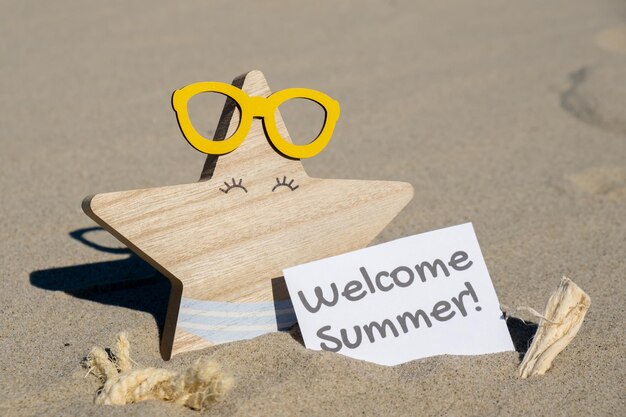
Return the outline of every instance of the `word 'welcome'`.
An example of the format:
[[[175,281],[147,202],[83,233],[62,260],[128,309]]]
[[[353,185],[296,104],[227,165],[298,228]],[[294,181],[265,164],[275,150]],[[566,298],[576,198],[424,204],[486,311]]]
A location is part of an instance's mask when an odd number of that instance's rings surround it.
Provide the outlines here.
[[[339,293],[336,283],[330,283],[330,290],[331,294],[327,299],[321,287],[317,286],[313,289],[317,302],[309,302],[302,291],[298,291],[298,296],[304,307],[311,313],[317,313],[323,306],[332,307],[338,303],[340,295],[349,301],[358,301],[370,294],[374,294],[377,290],[383,292],[392,291],[394,287],[405,288],[415,284],[416,274],[420,282],[425,283],[428,278],[437,278],[440,272],[446,277],[450,277],[450,271],[447,266],[456,271],[464,271],[470,268],[473,264],[466,252],[462,251],[456,251],[451,256],[449,262],[445,263],[440,259],[436,259],[432,262],[425,261],[417,264],[412,268],[407,266],[399,266],[389,272],[381,271],[371,277],[364,266],[359,269],[363,280],[352,280],[345,284],[343,291]]]

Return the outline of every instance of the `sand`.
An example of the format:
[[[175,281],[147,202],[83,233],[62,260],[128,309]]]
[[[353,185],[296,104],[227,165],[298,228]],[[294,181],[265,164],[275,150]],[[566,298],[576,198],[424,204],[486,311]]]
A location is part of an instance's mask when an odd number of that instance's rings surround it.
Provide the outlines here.
[[[153,401],[119,408],[95,406],[92,399],[99,383],[82,370],[79,362],[93,344],[110,346],[117,331],[128,330],[134,358],[143,365],[181,369],[203,355],[214,357],[236,380],[236,386],[224,400],[204,412],[214,416],[281,415],[625,415],[626,352],[624,339],[626,256],[626,56],[623,43],[625,7],[619,0],[584,1],[476,2],[278,2],[106,2],[2,2],[0,20],[0,113],[1,138],[0,221],[0,415],[199,415],[182,407]],[[375,242],[384,241],[472,220],[501,303],[509,306],[524,305],[541,310],[562,275],[570,277],[592,297],[592,306],[579,334],[544,377],[521,380],[516,374],[520,353],[425,359],[390,368],[305,349],[292,334],[278,333],[178,356],[166,364],[160,358],[158,340],[168,293],[168,283],[100,230],[81,211],[80,202],[88,194],[196,181],[205,159],[182,140],[169,100],[173,89],[201,80],[227,81],[250,69],[262,69],[274,90],[296,86],[320,89],[340,101],[343,112],[329,148],[304,165],[313,177],[400,180],[414,184],[416,197]],[[295,113],[283,112],[293,137],[306,130],[310,120]],[[510,326],[521,351],[533,329],[515,320]],[[205,122],[208,130],[220,115]]]

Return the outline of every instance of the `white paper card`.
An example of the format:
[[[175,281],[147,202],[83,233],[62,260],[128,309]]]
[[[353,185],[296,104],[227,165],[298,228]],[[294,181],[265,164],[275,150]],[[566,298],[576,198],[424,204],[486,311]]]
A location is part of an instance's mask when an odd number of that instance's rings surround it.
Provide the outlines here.
[[[334,351],[351,357],[385,365],[394,365],[417,359],[441,354],[474,355],[515,350],[471,222],[460,225],[412,236],[344,254],[285,269],[284,275],[306,347],[311,349]]]

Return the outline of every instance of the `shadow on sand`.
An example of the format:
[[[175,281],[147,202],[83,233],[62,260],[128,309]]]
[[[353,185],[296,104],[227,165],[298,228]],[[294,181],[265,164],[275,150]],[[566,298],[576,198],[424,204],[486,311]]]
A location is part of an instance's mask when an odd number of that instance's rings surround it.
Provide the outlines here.
[[[104,252],[127,256],[125,258],[117,260],[34,271],[30,275],[30,283],[36,287],[52,291],[61,291],[78,298],[150,313],[154,318],[158,327],[160,336],[162,336],[170,290],[170,282],[151,266],[126,248],[111,248],[100,245],[85,238],[86,233],[96,233],[104,231],[99,227],[90,227],[69,232],[70,237],[94,249]]]
[[[525,321],[515,317],[505,315],[507,326],[513,342],[516,351],[519,355],[520,362],[522,360],[532,341],[538,328],[538,324],[531,322]]]

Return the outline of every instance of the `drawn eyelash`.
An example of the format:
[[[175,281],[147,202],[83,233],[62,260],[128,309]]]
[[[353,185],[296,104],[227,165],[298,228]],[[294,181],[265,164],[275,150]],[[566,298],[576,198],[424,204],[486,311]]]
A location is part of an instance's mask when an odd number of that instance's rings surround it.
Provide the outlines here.
[[[224,183],[226,187],[224,190],[224,188],[220,188],[218,189],[226,194],[232,189],[235,188],[239,188],[243,190],[243,191],[247,193],[247,189],[242,185],[242,178],[241,180],[240,178],[238,183],[233,177],[232,179],[232,183],[229,184],[229,183],[225,181]]]
[[[272,189],[272,193],[273,192],[279,187],[283,186],[287,187],[292,191],[296,190],[300,186],[298,185],[292,185],[294,181],[294,179],[292,179],[288,184],[287,182],[287,178],[288,177],[284,176],[282,181],[281,182],[277,176],[276,181],[276,183]]]

